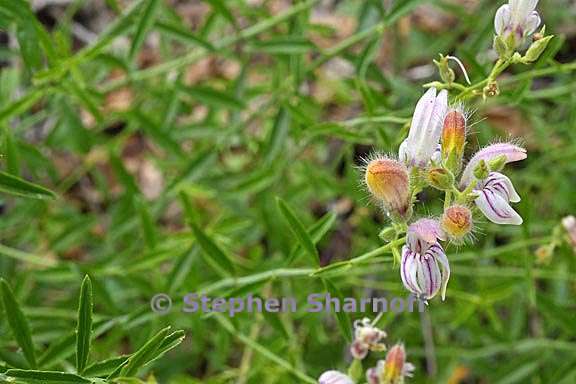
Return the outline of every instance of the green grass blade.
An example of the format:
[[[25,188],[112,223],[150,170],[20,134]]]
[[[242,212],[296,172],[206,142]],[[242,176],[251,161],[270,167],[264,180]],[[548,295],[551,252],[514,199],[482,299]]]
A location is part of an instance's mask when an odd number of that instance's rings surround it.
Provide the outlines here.
[[[0,171],[0,191],[10,194],[24,197],[38,199],[55,198],[56,194],[50,190],[39,185],[32,183],[14,175],[9,174],[5,172]]]
[[[80,384],[87,383],[92,383],[92,381],[77,375],[73,374],[54,371],[25,370],[15,369],[10,369],[5,374],[6,376],[18,379],[18,382],[37,383],[76,383]]]
[[[352,328],[353,330],[352,322],[347,312],[343,311],[341,307],[340,310],[334,312],[340,329],[345,338],[351,343],[352,337]],[[344,297],[340,291],[331,281],[327,279],[323,279],[324,284],[327,292],[333,297],[337,297],[340,303],[344,303]]]
[[[16,300],[10,287],[4,279],[0,279],[0,285],[5,314],[7,320],[16,341],[22,350],[25,357],[31,367],[36,369],[37,365],[29,324]]]
[[[309,256],[314,266],[319,266],[319,254],[312,239],[302,224],[293,211],[286,202],[279,198],[276,200],[281,213],[283,215],[297,239],[299,243]]]
[[[82,373],[87,364],[89,356],[92,331],[93,298],[92,291],[92,285],[89,276],[86,276],[81,286],[78,310],[77,339],[76,346],[76,367],[78,373]]]
[[[218,272],[222,275],[227,277],[235,274],[235,269],[233,263],[220,247],[196,224],[190,221],[189,224],[199,245],[202,249],[208,263]]]
[[[148,0],[148,1],[144,8],[142,16],[139,21],[137,27],[132,43],[130,50],[129,55],[130,60],[133,60],[136,54],[142,45],[146,37],[148,31],[154,23],[156,14],[161,3],[160,0]]]

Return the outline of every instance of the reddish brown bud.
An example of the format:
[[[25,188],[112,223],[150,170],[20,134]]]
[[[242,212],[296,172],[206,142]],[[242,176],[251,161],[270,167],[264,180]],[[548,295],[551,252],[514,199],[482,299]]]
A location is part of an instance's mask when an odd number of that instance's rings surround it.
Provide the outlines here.
[[[397,214],[404,217],[409,209],[410,196],[409,179],[408,171],[405,165],[398,161],[385,158],[379,158],[370,161],[366,167],[365,178],[365,183],[372,194],[378,199],[382,201],[386,209],[392,213]]]

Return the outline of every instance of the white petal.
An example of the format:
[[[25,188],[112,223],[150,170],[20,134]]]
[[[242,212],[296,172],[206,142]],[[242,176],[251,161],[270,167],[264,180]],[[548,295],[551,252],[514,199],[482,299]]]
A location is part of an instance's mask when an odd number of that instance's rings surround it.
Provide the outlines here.
[[[423,256],[417,264],[418,265],[417,274],[419,285],[424,294],[426,299],[434,297],[439,290],[441,286],[441,275],[438,264],[435,258],[428,255]]]
[[[445,295],[448,282],[450,275],[450,268],[448,259],[443,249],[439,244],[434,244],[436,245],[431,246],[427,252],[433,254],[440,264],[442,268],[442,280],[441,295],[443,302],[445,299]]]
[[[401,144],[399,148],[399,160],[403,162],[407,162],[409,161],[409,157],[407,140],[406,138]]]
[[[319,384],[354,384],[351,378],[344,374],[338,371],[332,370],[331,371],[327,371],[322,374],[319,379]]]
[[[500,195],[488,188],[475,192],[477,192],[478,196],[475,200],[476,205],[489,220],[497,224],[505,224],[520,225],[523,221],[521,217],[510,206],[507,200]]]
[[[528,36],[534,33],[539,26],[541,22],[540,16],[539,16],[538,12],[534,11],[525,19],[524,28],[524,33],[527,37]]]
[[[510,3],[512,22],[515,26],[522,25],[526,19],[535,9],[539,0],[512,0],[508,3]]]
[[[502,35],[504,32],[507,26],[509,26],[511,17],[509,4],[505,4],[500,7],[497,11],[495,16],[494,23],[495,31],[497,35]]]
[[[400,270],[401,270],[401,278],[404,285],[409,291],[417,295],[421,293],[420,287],[418,285],[416,279],[416,266],[415,261],[416,253],[412,252],[406,244],[402,249],[402,258]]]
[[[508,201],[516,203],[522,200],[514,188],[514,187],[510,179],[506,176],[498,172],[491,172],[489,176],[483,183],[483,189],[487,188],[498,194]]]

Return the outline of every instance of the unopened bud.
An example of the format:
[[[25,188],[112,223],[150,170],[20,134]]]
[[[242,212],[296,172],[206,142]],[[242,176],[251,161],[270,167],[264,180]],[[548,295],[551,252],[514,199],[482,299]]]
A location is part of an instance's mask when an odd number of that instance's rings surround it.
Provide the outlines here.
[[[444,119],[442,134],[442,157],[447,167],[454,172],[458,173],[461,166],[461,162],[464,150],[466,137],[466,118],[462,111],[455,109],[448,111]]]
[[[404,347],[402,344],[397,344],[391,348],[386,357],[383,371],[380,376],[380,383],[398,384],[403,383],[405,376],[410,376],[414,368],[411,363],[406,363],[406,355]]]
[[[455,74],[453,70],[449,67],[448,61],[449,57],[444,55],[440,54],[440,59],[438,60],[433,60],[434,64],[437,66],[441,78],[445,83],[450,84],[454,82],[455,78]]]
[[[405,218],[409,210],[410,196],[409,179],[408,170],[404,164],[395,160],[384,158],[379,158],[369,162],[366,167],[365,178],[365,182],[369,190],[375,197],[383,202],[385,208],[389,213],[398,215]]]
[[[395,237],[397,232],[395,228],[391,227],[386,227],[380,231],[379,236],[383,241],[388,242],[392,241]]]
[[[449,190],[453,188],[454,182],[454,177],[452,173],[448,170],[444,168],[436,167],[438,168],[431,168],[427,173],[427,180],[430,185],[437,189],[442,190]]]
[[[476,166],[473,171],[474,176],[479,180],[482,180],[488,177],[489,173],[489,168],[485,160],[481,159]]]
[[[497,172],[502,170],[506,164],[507,162],[507,156],[503,154],[503,155],[498,156],[490,160],[489,159],[488,166],[490,170],[490,171]]]
[[[554,36],[550,35],[539,39],[533,42],[527,51],[523,58],[523,63],[530,63],[536,61],[544,51],[547,47],[547,46],[550,41]]]
[[[441,220],[442,228],[451,240],[456,241],[460,241],[471,232],[473,224],[472,219],[472,214],[469,208],[459,205],[455,205],[446,209],[443,214]]]
[[[510,54],[509,48],[504,40],[501,35],[496,35],[494,39],[493,47],[498,54],[500,58],[504,59],[509,58]]]

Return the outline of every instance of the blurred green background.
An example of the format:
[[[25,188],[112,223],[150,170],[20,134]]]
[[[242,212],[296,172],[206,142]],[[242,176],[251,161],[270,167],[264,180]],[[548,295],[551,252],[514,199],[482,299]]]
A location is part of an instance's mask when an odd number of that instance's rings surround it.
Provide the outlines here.
[[[338,291],[347,296],[407,295],[391,255],[383,253],[367,262],[332,273],[325,280],[308,274],[315,266],[314,251],[324,265],[362,255],[384,245],[377,235],[387,222],[361,185],[360,160],[373,152],[396,153],[424,83],[439,79],[432,61],[440,53],[456,55],[464,62],[473,82],[484,80],[496,58],[492,49],[493,17],[500,2],[476,0],[415,1],[153,0],[0,0],[0,130],[2,170],[55,191],[57,199],[38,199],[0,195],[0,275],[9,282],[29,319],[38,356],[63,343],[74,329],[79,288],[84,274],[90,274],[94,287],[96,337],[91,358],[95,361],[134,351],[164,325],[185,330],[187,337],[180,346],[139,373],[145,381],[153,374],[160,383],[297,383],[316,378],[327,369],[345,370],[349,359],[345,325],[365,314],[240,314],[233,318],[183,314],[176,310],[162,317],[151,312],[148,300],[159,291],[177,298],[188,292],[207,292],[213,296],[294,296],[303,301],[309,293]],[[559,220],[576,212],[576,4],[568,0],[549,0],[538,5],[548,32],[557,35],[535,66],[514,65],[499,78],[501,95],[483,102],[478,98],[470,104],[469,152],[497,140],[517,139],[528,148],[529,159],[509,167],[508,173],[523,200],[517,207],[525,222],[518,228],[478,222],[473,245],[447,248],[452,270],[446,301],[432,300],[426,315],[385,313],[380,325],[388,332],[388,342],[405,341],[409,360],[417,367],[412,383],[576,383],[576,258],[572,247],[565,243]],[[0,371],[24,363],[2,313],[0,320]],[[426,191],[419,198],[417,217],[441,214],[441,195]],[[42,368],[69,371],[73,365],[73,350],[64,348]],[[301,247],[294,220],[309,232],[317,251]],[[373,353],[364,368],[374,365],[378,356]]]

